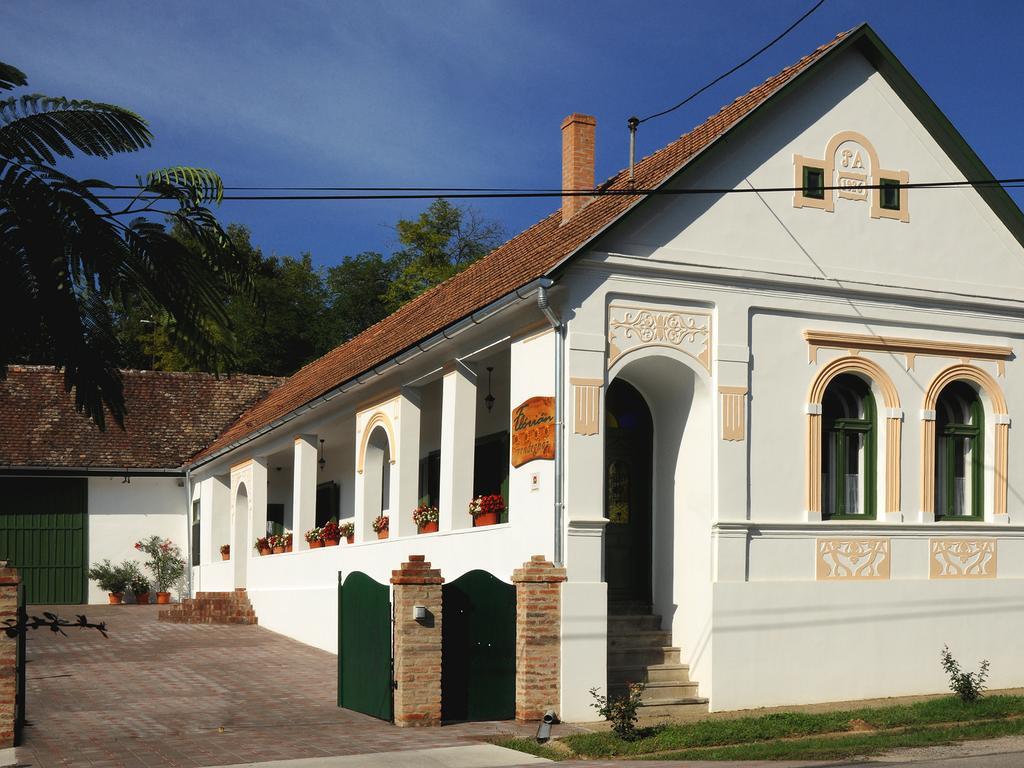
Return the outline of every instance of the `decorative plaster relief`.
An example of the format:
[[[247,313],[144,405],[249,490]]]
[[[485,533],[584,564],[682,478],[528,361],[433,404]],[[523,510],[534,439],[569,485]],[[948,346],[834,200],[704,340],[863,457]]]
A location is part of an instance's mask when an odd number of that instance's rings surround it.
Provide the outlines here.
[[[362,474],[365,462],[365,457],[370,436],[378,426],[383,428],[387,436],[389,453],[389,461],[392,465],[396,464],[398,455],[398,447],[394,423],[398,421],[400,414],[400,397],[394,397],[375,405],[371,405],[356,413],[356,443],[358,447],[357,454],[357,473]]]
[[[598,435],[600,426],[600,407],[601,399],[600,395],[604,380],[598,379],[571,378],[574,395],[574,433],[581,435]]]
[[[719,391],[721,399],[722,423],[722,440],[729,441],[743,441],[745,437],[745,421],[747,388],[739,386],[720,386]]]
[[[877,188],[884,180],[897,182],[901,187],[909,184],[909,173],[905,170],[887,170],[880,167],[876,151],[866,137],[854,131],[844,131],[833,136],[827,144],[823,158],[815,158],[794,154],[795,188],[793,204],[795,208],[816,208],[830,212],[834,212],[837,199],[869,203],[870,218],[887,218],[909,223],[909,209],[908,190],[899,188],[899,205],[897,210],[882,208],[881,190]],[[805,192],[804,167],[822,170],[824,191],[821,197],[808,196]]]
[[[612,367],[621,356],[632,349],[648,346],[657,346],[673,348],[691,356],[710,372],[710,363],[712,336],[710,312],[697,310],[666,310],[651,308],[638,308],[612,304],[609,308],[608,331],[608,368]]]
[[[929,579],[974,579],[995,578],[997,561],[997,543],[995,539],[962,539],[941,538],[929,540],[930,564]]]
[[[886,538],[838,538],[824,539],[818,538],[816,542],[816,580],[888,580],[890,576],[890,540]]]
[[[830,331],[804,330],[803,335],[808,344],[808,362],[816,365],[818,349],[836,349],[845,350],[852,355],[864,350],[904,355],[906,370],[913,371],[917,356],[944,357],[958,359],[965,364],[973,360],[993,361],[996,366],[997,376],[1005,376],[1005,362],[1013,357],[1013,348],[1008,346],[965,343],[939,340],[904,338]]]

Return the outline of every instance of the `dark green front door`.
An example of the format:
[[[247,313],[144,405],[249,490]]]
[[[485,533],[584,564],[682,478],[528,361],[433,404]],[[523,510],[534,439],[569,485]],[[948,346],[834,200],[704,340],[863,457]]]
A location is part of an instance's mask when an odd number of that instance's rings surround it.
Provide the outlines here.
[[[515,587],[482,570],[473,570],[442,587],[442,719],[446,721],[479,721],[512,719],[515,715],[515,639],[516,605]]]
[[[55,478],[0,478],[0,557],[19,569],[25,588],[25,599],[28,604],[81,604],[87,602],[87,481],[83,479]]]
[[[606,402],[605,473],[605,514],[609,521],[605,531],[605,579],[608,585],[608,603],[636,603],[649,604],[651,600],[651,542],[652,470],[653,426],[650,412],[641,394],[625,381],[615,379],[609,387]]]
[[[339,603],[338,608],[339,634],[338,705],[385,720],[392,720],[393,713],[391,613],[389,587],[374,580],[363,572],[351,572],[342,583],[339,573]]]

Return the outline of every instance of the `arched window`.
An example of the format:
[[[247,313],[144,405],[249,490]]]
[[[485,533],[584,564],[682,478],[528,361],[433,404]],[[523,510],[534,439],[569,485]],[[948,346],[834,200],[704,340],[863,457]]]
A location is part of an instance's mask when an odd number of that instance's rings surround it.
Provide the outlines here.
[[[981,518],[983,513],[983,464],[984,441],[983,433],[984,411],[977,390],[965,381],[953,381],[940,392],[935,409],[935,518]]]
[[[822,516],[830,518],[875,518],[876,408],[868,382],[853,374],[840,374],[829,383],[822,400],[822,440],[821,444],[822,492]]]

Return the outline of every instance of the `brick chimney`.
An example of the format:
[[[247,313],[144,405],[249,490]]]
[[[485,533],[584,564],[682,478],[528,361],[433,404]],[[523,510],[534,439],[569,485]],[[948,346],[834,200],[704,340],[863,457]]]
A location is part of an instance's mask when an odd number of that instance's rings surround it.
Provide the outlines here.
[[[592,116],[574,113],[566,117],[561,125],[562,137],[562,190],[593,190],[595,185],[595,137],[596,119]],[[566,222],[592,199],[591,197],[562,195],[562,224]]]

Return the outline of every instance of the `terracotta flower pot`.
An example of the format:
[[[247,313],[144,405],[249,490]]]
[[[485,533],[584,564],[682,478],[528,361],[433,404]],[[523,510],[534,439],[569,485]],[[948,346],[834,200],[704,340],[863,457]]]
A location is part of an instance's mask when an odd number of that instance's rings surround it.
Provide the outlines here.
[[[346,543],[350,544],[354,544],[355,540],[355,537],[353,532],[352,534],[348,534],[346,537]]]
[[[230,553],[221,553],[222,561],[226,561],[230,560]]]
[[[339,539],[325,539],[323,543],[325,547],[338,546],[339,542]]]
[[[289,553],[293,551],[293,544],[289,544],[285,545],[285,553]]]
[[[310,549],[320,548],[324,546],[324,543],[320,540],[314,540],[309,542],[308,543]]]
[[[488,513],[483,513],[476,516],[473,521],[474,527],[479,527],[497,524],[499,521],[499,517],[500,513],[496,512],[486,512]]]
[[[272,550],[268,548],[261,548],[259,551],[260,556],[264,556],[272,554]]]
[[[272,553],[275,554],[280,554],[285,552],[285,546],[281,545],[280,546],[276,546],[272,548]]]
[[[149,592],[145,592],[143,593],[138,593],[135,595],[136,603],[140,605],[149,605]]]
[[[379,540],[388,539],[389,537],[389,529],[384,529],[376,533]]]
[[[109,604],[117,605],[122,604],[123,598],[123,593],[108,593]]]
[[[171,593],[158,591],[156,594],[156,604],[169,604],[170,602]]]
[[[431,521],[433,522],[428,522],[421,525],[418,530],[419,533],[430,533],[438,531],[438,521]]]

